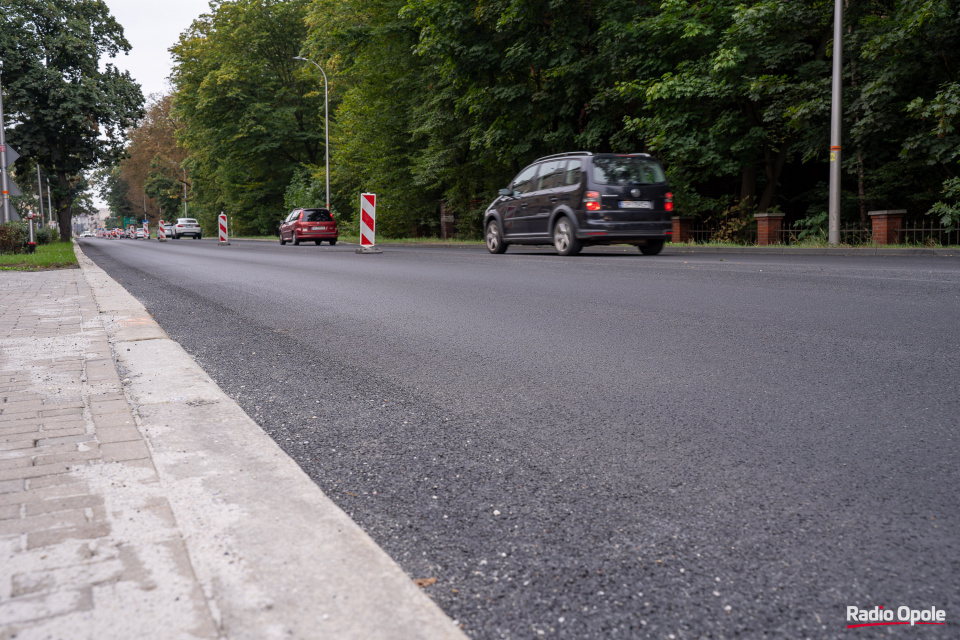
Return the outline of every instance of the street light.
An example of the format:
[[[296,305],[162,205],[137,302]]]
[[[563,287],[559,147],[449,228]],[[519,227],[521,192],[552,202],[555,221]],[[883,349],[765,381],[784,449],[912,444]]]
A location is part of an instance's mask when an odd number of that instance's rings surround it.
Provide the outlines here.
[[[828,215],[828,244],[835,246],[840,244],[840,232],[839,228],[841,203],[840,188],[842,175],[841,168],[842,152],[841,145],[842,113],[842,74],[843,0],[835,0],[834,23],[834,37],[831,110],[830,160]]]
[[[320,65],[313,61],[304,57],[297,56],[293,59],[311,63],[319,69],[323,75],[324,83],[325,113],[325,159],[326,181],[326,207],[329,211],[330,207],[329,164],[329,145],[328,130],[329,126],[328,109],[328,86],[327,77],[324,71]]]

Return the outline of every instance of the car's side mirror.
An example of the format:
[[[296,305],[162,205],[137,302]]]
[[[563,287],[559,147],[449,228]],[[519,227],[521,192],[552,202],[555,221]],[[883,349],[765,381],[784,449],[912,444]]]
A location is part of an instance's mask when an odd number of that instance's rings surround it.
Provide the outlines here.
[[[499,195],[506,197],[511,197],[513,194],[513,190],[509,189],[504,188],[504,189],[499,190]]]

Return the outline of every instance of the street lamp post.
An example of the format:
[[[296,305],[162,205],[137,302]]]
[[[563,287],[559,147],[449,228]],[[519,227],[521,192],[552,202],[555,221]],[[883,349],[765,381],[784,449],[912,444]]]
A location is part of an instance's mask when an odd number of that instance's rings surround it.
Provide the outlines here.
[[[318,68],[323,76],[324,82],[325,121],[325,160],[326,182],[326,207],[329,211],[330,205],[329,165],[329,142],[328,131],[329,127],[328,108],[328,83],[326,74],[320,65],[307,58],[298,56],[293,59],[311,63]]]
[[[2,192],[2,201],[0,201],[0,207],[2,207],[2,222],[6,223],[11,221],[12,217],[10,212],[9,193],[9,182],[6,169],[7,164],[6,160],[7,156],[6,150],[5,127],[3,117],[2,88],[0,88],[0,192]],[[2,75],[2,70],[0,70],[0,75]]]
[[[843,0],[835,0],[834,35],[832,81],[829,190],[828,213],[828,244],[835,246],[840,243],[840,232],[839,227],[841,203],[840,199],[841,167],[842,156],[841,151],[842,107],[842,68]]]
[[[184,178],[183,182],[184,188],[184,218],[188,217],[187,196],[187,185],[186,170],[184,166],[182,169],[184,174]]]

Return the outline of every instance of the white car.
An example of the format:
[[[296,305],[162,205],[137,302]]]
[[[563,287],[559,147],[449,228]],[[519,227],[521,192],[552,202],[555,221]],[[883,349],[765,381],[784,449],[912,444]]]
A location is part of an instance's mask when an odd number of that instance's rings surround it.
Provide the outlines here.
[[[136,232],[136,239],[149,239],[149,238],[146,231],[142,229],[138,229]]]
[[[178,218],[176,223],[170,229],[170,234],[173,239],[178,239],[183,236],[191,236],[195,239],[201,239],[202,235],[202,231],[198,223],[195,219],[187,218]]]

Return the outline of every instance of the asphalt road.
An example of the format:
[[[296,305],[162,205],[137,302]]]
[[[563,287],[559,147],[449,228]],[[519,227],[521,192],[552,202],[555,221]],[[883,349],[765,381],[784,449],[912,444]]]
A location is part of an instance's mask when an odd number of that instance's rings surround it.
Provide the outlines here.
[[[414,578],[437,578],[425,591],[474,638],[787,638],[958,637],[960,621],[960,388],[960,258],[680,254],[643,257],[626,247],[561,259],[545,249],[514,249],[494,257],[481,248],[387,247],[382,255],[356,255],[351,246],[292,246],[236,240],[230,248],[186,239],[168,242],[83,240],[83,250],[143,303],[165,329]],[[847,605],[946,609],[948,626],[847,628]]]

